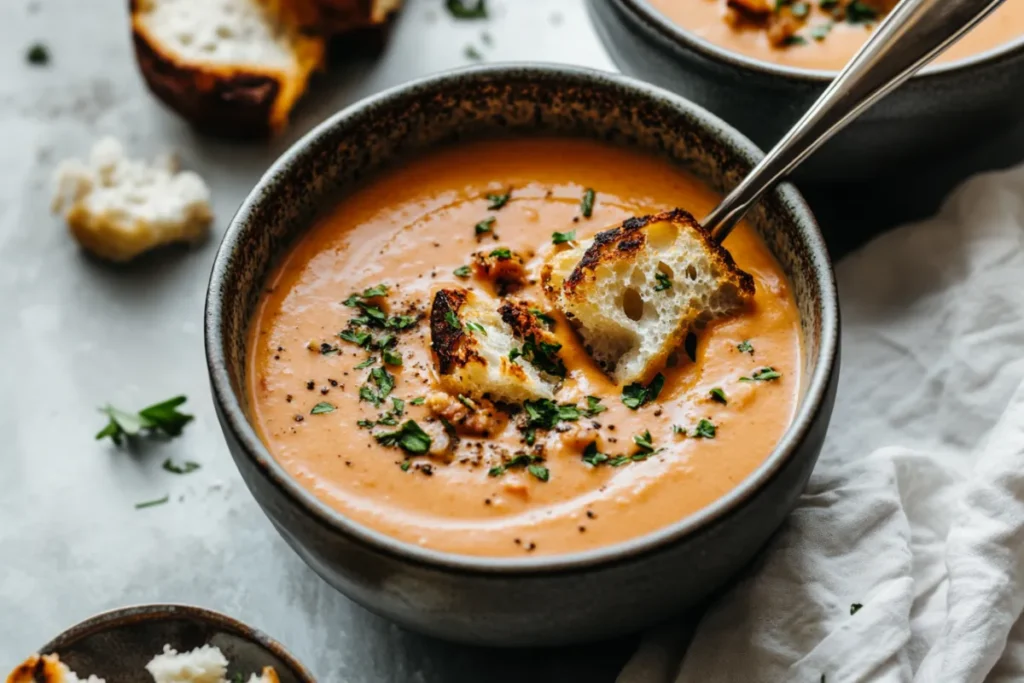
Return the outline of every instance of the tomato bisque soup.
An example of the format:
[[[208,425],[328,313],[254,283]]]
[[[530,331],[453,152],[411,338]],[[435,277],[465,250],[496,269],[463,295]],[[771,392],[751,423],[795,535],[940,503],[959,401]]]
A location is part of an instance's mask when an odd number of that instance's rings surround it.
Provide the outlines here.
[[[715,45],[763,61],[793,67],[836,71],[842,69],[865,42],[878,22],[897,4],[897,0],[650,0],[651,4],[673,22]],[[1006,0],[1003,4],[939,58],[938,62],[955,61],[999,47],[1024,35],[1024,0]]]
[[[270,452],[290,475],[326,504],[351,519],[397,539],[438,551],[485,556],[567,553],[625,541],[674,523],[726,494],[764,461],[792,421],[798,397],[801,350],[798,313],[786,276],[750,225],[740,225],[725,242],[737,265],[753,276],[756,294],[740,312],[707,325],[688,352],[655,378],[661,387],[618,386],[591,360],[574,330],[540,291],[539,271],[560,240],[588,238],[631,217],[683,206],[699,217],[715,205],[719,197],[702,182],[661,160],[587,140],[531,139],[464,144],[414,159],[362,186],[318,220],[273,273],[252,325],[248,357],[248,399],[252,420]],[[474,254],[507,249],[524,255],[525,285],[508,296],[528,303],[537,319],[556,336],[565,373],[551,399],[511,406],[478,397],[439,395],[438,360],[431,347],[430,307],[438,289],[465,289],[498,298],[503,292],[470,267]]]

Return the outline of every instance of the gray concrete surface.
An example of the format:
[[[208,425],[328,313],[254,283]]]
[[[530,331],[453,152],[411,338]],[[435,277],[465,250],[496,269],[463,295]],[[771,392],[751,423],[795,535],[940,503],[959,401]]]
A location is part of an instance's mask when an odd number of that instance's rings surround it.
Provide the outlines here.
[[[486,28],[493,36],[493,48],[482,44],[482,24],[449,20],[439,0],[411,0],[384,52],[374,60],[363,59],[320,80],[286,136],[268,145],[231,145],[197,136],[149,95],[134,68],[124,0],[3,0],[0,4],[0,412],[0,667],[2,673],[64,628],[98,611],[136,602],[182,601],[225,611],[279,638],[324,681],[349,683],[424,682],[612,681],[631,643],[554,651],[498,652],[454,646],[407,633],[357,607],[324,584],[285,546],[246,491],[227,453],[211,405],[202,349],[201,316],[208,274],[221,232],[242,198],[267,165],[299,135],[327,115],[365,95],[422,74],[467,63],[463,48],[472,43],[490,60],[524,58],[564,61],[611,68],[591,31],[580,0],[503,0]],[[199,171],[212,186],[217,217],[213,239],[199,249],[170,251],[126,268],[113,268],[84,256],[48,208],[50,175],[57,160],[86,153],[93,140],[108,132],[123,139],[132,152],[148,156],[173,147],[180,151],[184,166]],[[182,438],[133,455],[92,439],[105,420],[94,408],[108,401],[135,408],[179,393],[187,394],[196,419]],[[49,45],[53,61],[46,69],[27,65],[24,52],[35,40]],[[160,469],[165,456],[200,461],[202,470],[178,477]],[[168,505],[135,511],[133,503],[168,495]]]

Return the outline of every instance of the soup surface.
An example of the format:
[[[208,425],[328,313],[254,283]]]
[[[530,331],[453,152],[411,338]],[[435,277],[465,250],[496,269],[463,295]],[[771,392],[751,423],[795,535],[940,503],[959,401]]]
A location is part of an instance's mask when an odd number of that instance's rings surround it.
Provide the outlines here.
[[[839,71],[862,46],[886,10],[896,4],[895,0],[779,0],[780,9],[774,10],[776,0],[650,0],[651,4],[676,24],[721,47],[759,60],[793,67]],[[996,48],[1024,35],[1024,0],[1005,0],[1004,4],[939,58],[939,62],[955,61]]]
[[[665,385],[656,400],[635,410],[623,403],[623,392],[591,360],[566,320],[552,309],[535,281],[542,262],[555,248],[551,233],[575,231],[582,240],[633,215],[644,215],[680,205],[701,217],[718,199],[707,186],[661,160],[587,141],[542,139],[472,143],[451,148],[408,162],[358,189],[322,218],[276,269],[253,323],[248,358],[250,413],[263,440],[283,467],[321,500],[353,520],[410,543],[453,553],[492,556],[566,553],[626,540],[669,525],[721,497],[762,463],[790,423],[798,399],[800,356],[798,313],[786,277],[752,228],[742,224],[725,242],[739,266],[754,276],[757,295],[742,313],[713,323],[699,335],[694,363],[685,358],[665,371]],[[460,435],[451,461],[411,455],[382,435],[400,430],[410,420],[436,434],[440,425],[426,398],[436,392],[437,378],[427,318],[433,294],[440,288],[465,287],[494,294],[494,288],[462,270],[473,252],[505,246],[526,255],[532,283],[515,295],[551,315],[568,374],[555,399],[581,407],[577,418],[534,433],[544,458],[528,467],[513,460],[527,439],[515,415],[504,416],[488,439]],[[349,296],[386,283],[386,314],[400,321],[390,356],[338,337],[352,318],[364,313]],[[610,458],[595,466],[583,461],[584,447],[592,441]],[[591,218],[581,217],[581,198],[589,187],[595,191]],[[749,379],[768,366],[777,373],[759,381]],[[485,233],[474,227],[493,216]],[[634,442],[649,432],[647,449]],[[373,406],[391,382],[389,396]]]

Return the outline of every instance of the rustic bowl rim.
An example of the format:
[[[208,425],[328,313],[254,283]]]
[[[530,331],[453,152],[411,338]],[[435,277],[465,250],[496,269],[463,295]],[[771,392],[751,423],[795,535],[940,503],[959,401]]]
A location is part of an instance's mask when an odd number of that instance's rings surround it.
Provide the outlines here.
[[[757,59],[723,48],[676,24],[645,0],[590,0],[591,3],[606,2],[619,4],[674,47],[691,49],[708,59],[740,69],[754,71],[765,75],[788,79],[795,82],[824,85],[832,81],[839,74],[839,70],[814,69],[777,64]],[[947,63],[930,64],[912,77],[911,82],[934,81],[946,76],[989,65],[1024,53],[1024,33],[1015,39],[982,52]]]
[[[316,683],[316,677],[279,642],[262,631],[224,613],[207,608],[183,603],[140,603],[102,611],[74,624],[61,632],[37,651],[42,654],[49,654],[101,632],[142,621],[156,621],[180,619],[195,619],[213,625],[220,629],[231,632],[265,649],[287,665],[302,683]]]
[[[811,210],[797,190],[786,182],[772,192],[792,216],[809,258],[810,277],[818,282],[821,337],[813,374],[808,378],[804,398],[785,434],[765,461],[733,489],[711,504],[663,528],[623,542],[573,553],[515,558],[465,555],[420,547],[391,537],[348,518],[318,499],[282,468],[255,432],[238,395],[233,390],[221,335],[226,309],[239,303],[242,297],[226,298],[225,284],[235,250],[255,207],[263,202],[276,177],[289,175],[289,169],[318,147],[319,140],[360,113],[405,100],[409,95],[433,92],[467,81],[486,83],[509,79],[562,79],[569,83],[628,91],[629,97],[665,103],[692,119],[703,135],[716,140],[743,162],[753,165],[764,154],[741,133],[703,108],[662,88],[619,74],[570,65],[529,62],[511,62],[458,68],[422,77],[369,96],[337,112],[307,133],[277,159],[246,197],[227,228],[214,261],[208,289],[204,324],[206,357],[214,401],[221,410],[223,428],[228,429],[261,476],[299,506],[313,522],[377,552],[430,569],[477,575],[551,575],[606,567],[657,552],[713,525],[752,498],[798,453],[823,408],[837,360],[839,341],[839,305],[834,273],[825,242]]]

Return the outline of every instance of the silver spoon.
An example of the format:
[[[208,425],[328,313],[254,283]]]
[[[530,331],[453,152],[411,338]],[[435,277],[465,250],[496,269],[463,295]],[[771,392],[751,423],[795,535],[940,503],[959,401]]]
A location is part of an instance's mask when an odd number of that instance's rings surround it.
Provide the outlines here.
[[[999,6],[1005,0],[902,0],[879,26],[872,36],[807,112],[782,139],[719,204],[702,222],[719,244],[724,240],[742,217],[764,192],[786,176],[834,134],[940,54]]]

